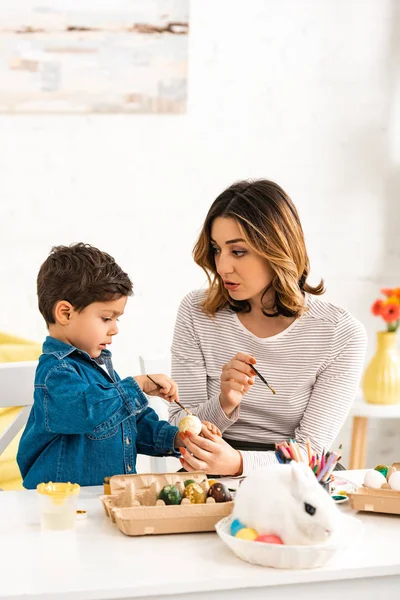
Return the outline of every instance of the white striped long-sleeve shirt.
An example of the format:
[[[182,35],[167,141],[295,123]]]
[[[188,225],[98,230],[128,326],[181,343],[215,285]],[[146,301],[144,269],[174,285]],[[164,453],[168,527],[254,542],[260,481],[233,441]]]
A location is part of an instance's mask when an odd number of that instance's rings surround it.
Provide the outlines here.
[[[306,439],[310,439],[311,445],[316,451],[328,450],[348,414],[359,384],[366,348],[366,329],[348,311],[311,295],[306,296],[308,310],[281,333],[267,338],[258,338],[243,326],[236,314],[228,306],[211,317],[206,315],[200,306],[205,294],[201,289],[190,293],[183,299],[177,316],[172,347],[172,377],[178,383],[181,402],[201,419],[210,421],[219,427],[226,439],[265,443],[279,442],[294,437],[304,452]],[[275,396],[256,375],[254,384],[230,417],[226,416],[219,402],[221,368],[240,351],[253,355],[257,361],[256,367],[276,392]],[[247,474],[277,461],[274,452],[244,451],[243,456],[243,473]],[[170,406],[170,423],[176,424],[186,414],[173,402]]]

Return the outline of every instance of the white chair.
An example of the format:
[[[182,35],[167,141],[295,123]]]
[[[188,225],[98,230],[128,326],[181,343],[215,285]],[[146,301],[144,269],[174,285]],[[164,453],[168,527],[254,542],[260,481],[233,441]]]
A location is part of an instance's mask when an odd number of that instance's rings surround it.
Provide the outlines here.
[[[0,363],[0,408],[17,407],[22,407],[22,410],[17,414],[15,418],[9,425],[0,435],[0,456],[17,434],[25,425],[28,419],[33,401],[35,372],[37,365],[37,361],[27,361],[25,362],[20,362]]]
[[[162,356],[147,357],[139,356],[139,361],[141,374],[162,373],[169,375],[171,370],[170,357]],[[178,459],[174,457],[149,457],[149,463],[151,472],[157,473],[174,472],[181,468],[181,465]],[[168,403],[162,399],[157,397],[149,397],[149,404],[156,412],[160,419],[164,420],[168,420]],[[142,459],[138,461],[141,472],[143,472],[140,463],[144,464]]]

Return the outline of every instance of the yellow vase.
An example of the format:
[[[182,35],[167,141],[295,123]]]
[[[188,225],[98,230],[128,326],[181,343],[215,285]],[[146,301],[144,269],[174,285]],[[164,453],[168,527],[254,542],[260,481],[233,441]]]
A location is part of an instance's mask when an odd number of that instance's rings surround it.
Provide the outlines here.
[[[395,332],[377,332],[377,349],[365,372],[362,383],[363,392],[366,402],[374,404],[393,404],[400,403],[400,354],[396,346],[397,339]]]

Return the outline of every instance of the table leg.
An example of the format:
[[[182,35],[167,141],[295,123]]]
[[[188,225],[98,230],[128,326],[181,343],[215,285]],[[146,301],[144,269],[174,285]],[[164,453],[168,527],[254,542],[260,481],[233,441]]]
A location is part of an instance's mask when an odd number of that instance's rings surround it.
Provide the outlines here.
[[[349,467],[351,469],[364,469],[366,461],[367,436],[368,422],[368,417],[353,416],[353,422],[351,446],[350,462]]]

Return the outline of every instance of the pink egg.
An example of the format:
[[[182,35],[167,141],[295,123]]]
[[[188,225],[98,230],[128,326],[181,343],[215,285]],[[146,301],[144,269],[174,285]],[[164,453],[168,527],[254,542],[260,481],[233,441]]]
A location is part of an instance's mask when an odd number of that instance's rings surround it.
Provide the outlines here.
[[[275,535],[271,534],[262,534],[257,537],[254,541],[256,541],[266,543],[283,545],[283,542],[281,538]]]

